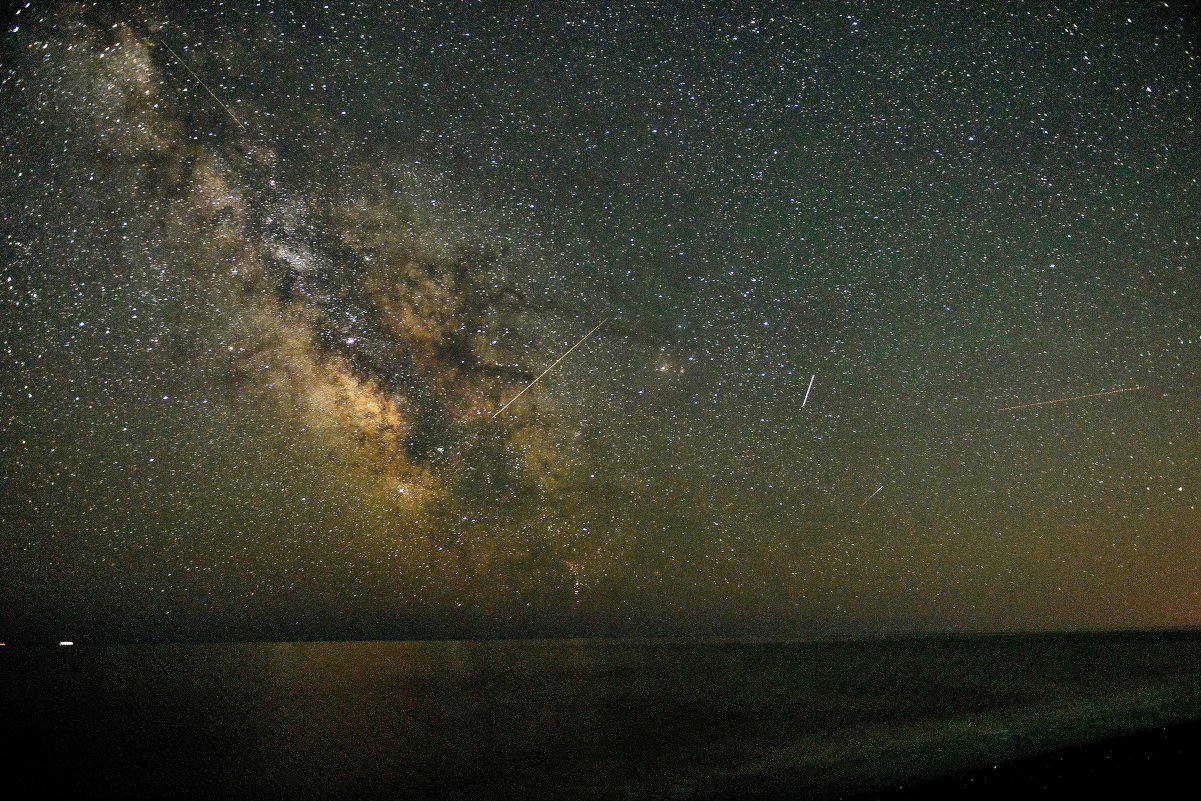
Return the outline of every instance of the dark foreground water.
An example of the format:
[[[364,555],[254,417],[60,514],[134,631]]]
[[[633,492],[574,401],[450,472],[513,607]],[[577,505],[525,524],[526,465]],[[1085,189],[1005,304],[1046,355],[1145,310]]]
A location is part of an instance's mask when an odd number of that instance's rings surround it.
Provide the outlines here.
[[[377,642],[151,646],[10,647],[0,652],[5,727],[17,742],[7,753],[8,784],[26,774],[47,791],[68,791],[79,797],[146,798],[479,798],[828,798],[908,786],[1070,746],[1201,718],[1201,634],[1154,633],[771,643],[682,643],[602,641],[478,642]]]

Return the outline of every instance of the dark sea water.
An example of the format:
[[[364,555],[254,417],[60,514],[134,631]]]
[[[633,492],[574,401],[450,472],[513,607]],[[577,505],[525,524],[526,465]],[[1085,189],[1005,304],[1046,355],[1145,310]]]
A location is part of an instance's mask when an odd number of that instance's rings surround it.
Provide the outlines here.
[[[274,643],[270,644],[9,647],[0,652],[0,695],[10,736],[7,783],[26,775],[39,787],[84,798],[450,798],[835,798],[955,775],[1068,746],[1201,718],[1201,636],[1192,632],[939,638],[781,643],[583,641]]]

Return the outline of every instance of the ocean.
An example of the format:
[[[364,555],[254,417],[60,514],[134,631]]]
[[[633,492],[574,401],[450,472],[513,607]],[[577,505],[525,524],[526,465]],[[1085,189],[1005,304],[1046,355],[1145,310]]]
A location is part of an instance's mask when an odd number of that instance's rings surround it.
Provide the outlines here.
[[[837,798],[912,786],[1079,744],[1201,719],[1201,633],[1151,633],[972,636],[788,642],[711,642],[602,640],[260,643],[242,644],[11,646],[0,650],[0,695],[16,745],[9,750],[9,784],[22,774],[47,791],[81,798],[466,799]]]

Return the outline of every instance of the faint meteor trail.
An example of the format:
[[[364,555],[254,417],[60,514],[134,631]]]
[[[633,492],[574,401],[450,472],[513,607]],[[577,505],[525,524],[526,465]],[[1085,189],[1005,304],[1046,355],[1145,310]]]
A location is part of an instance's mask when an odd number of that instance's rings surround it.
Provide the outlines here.
[[[880,485],[880,487],[861,503],[859,508],[863,508],[867,503],[875,497],[883,490],[885,485]]]
[[[541,379],[563,360],[573,351],[609,320],[607,318],[599,323],[582,337],[549,366],[511,399],[493,414],[489,419],[493,419],[505,410],[523,394]]]
[[[814,382],[816,374],[812,374],[810,381],[802,402],[802,408],[805,406]]]
[[[1106,391],[1083,395],[1037,402],[1002,407],[997,411],[1009,411],[1021,409],[1068,402],[1085,399],[1112,395],[1146,389],[1145,386],[1136,386]]]
[[[233,112],[208,86],[180,55],[175,52],[166,42],[161,39],[156,40],[165,47],[179,64],[184,67],[187,71],[210,95],[237,124],[244,129],[248,128]]]

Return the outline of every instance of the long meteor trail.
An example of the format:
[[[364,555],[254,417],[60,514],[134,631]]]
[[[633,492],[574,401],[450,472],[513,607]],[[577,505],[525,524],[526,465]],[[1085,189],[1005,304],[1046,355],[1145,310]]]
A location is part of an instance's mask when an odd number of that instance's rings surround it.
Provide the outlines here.
[[[192,76],[218,104],[229,116],[235,122],[244,129],[248,128],[234,113],[229,106],[224,103],[180,55],[163,40],[157,39],[171,54],[176,61],[188,71]]]
[[[540,374],[535,378],[511,399],[493,414],[489,419],[493,419],[505,410],[523,394],[547,374],[602,326],[609,320],[605,319],[600,322],[574,344]]]
[[[1062,403],[1135,391],[1146,389],[1146,387],[1140,385],[1078,396],[1069,397],[1051,400],[1002,407],[997,411],[1008,411]]]

